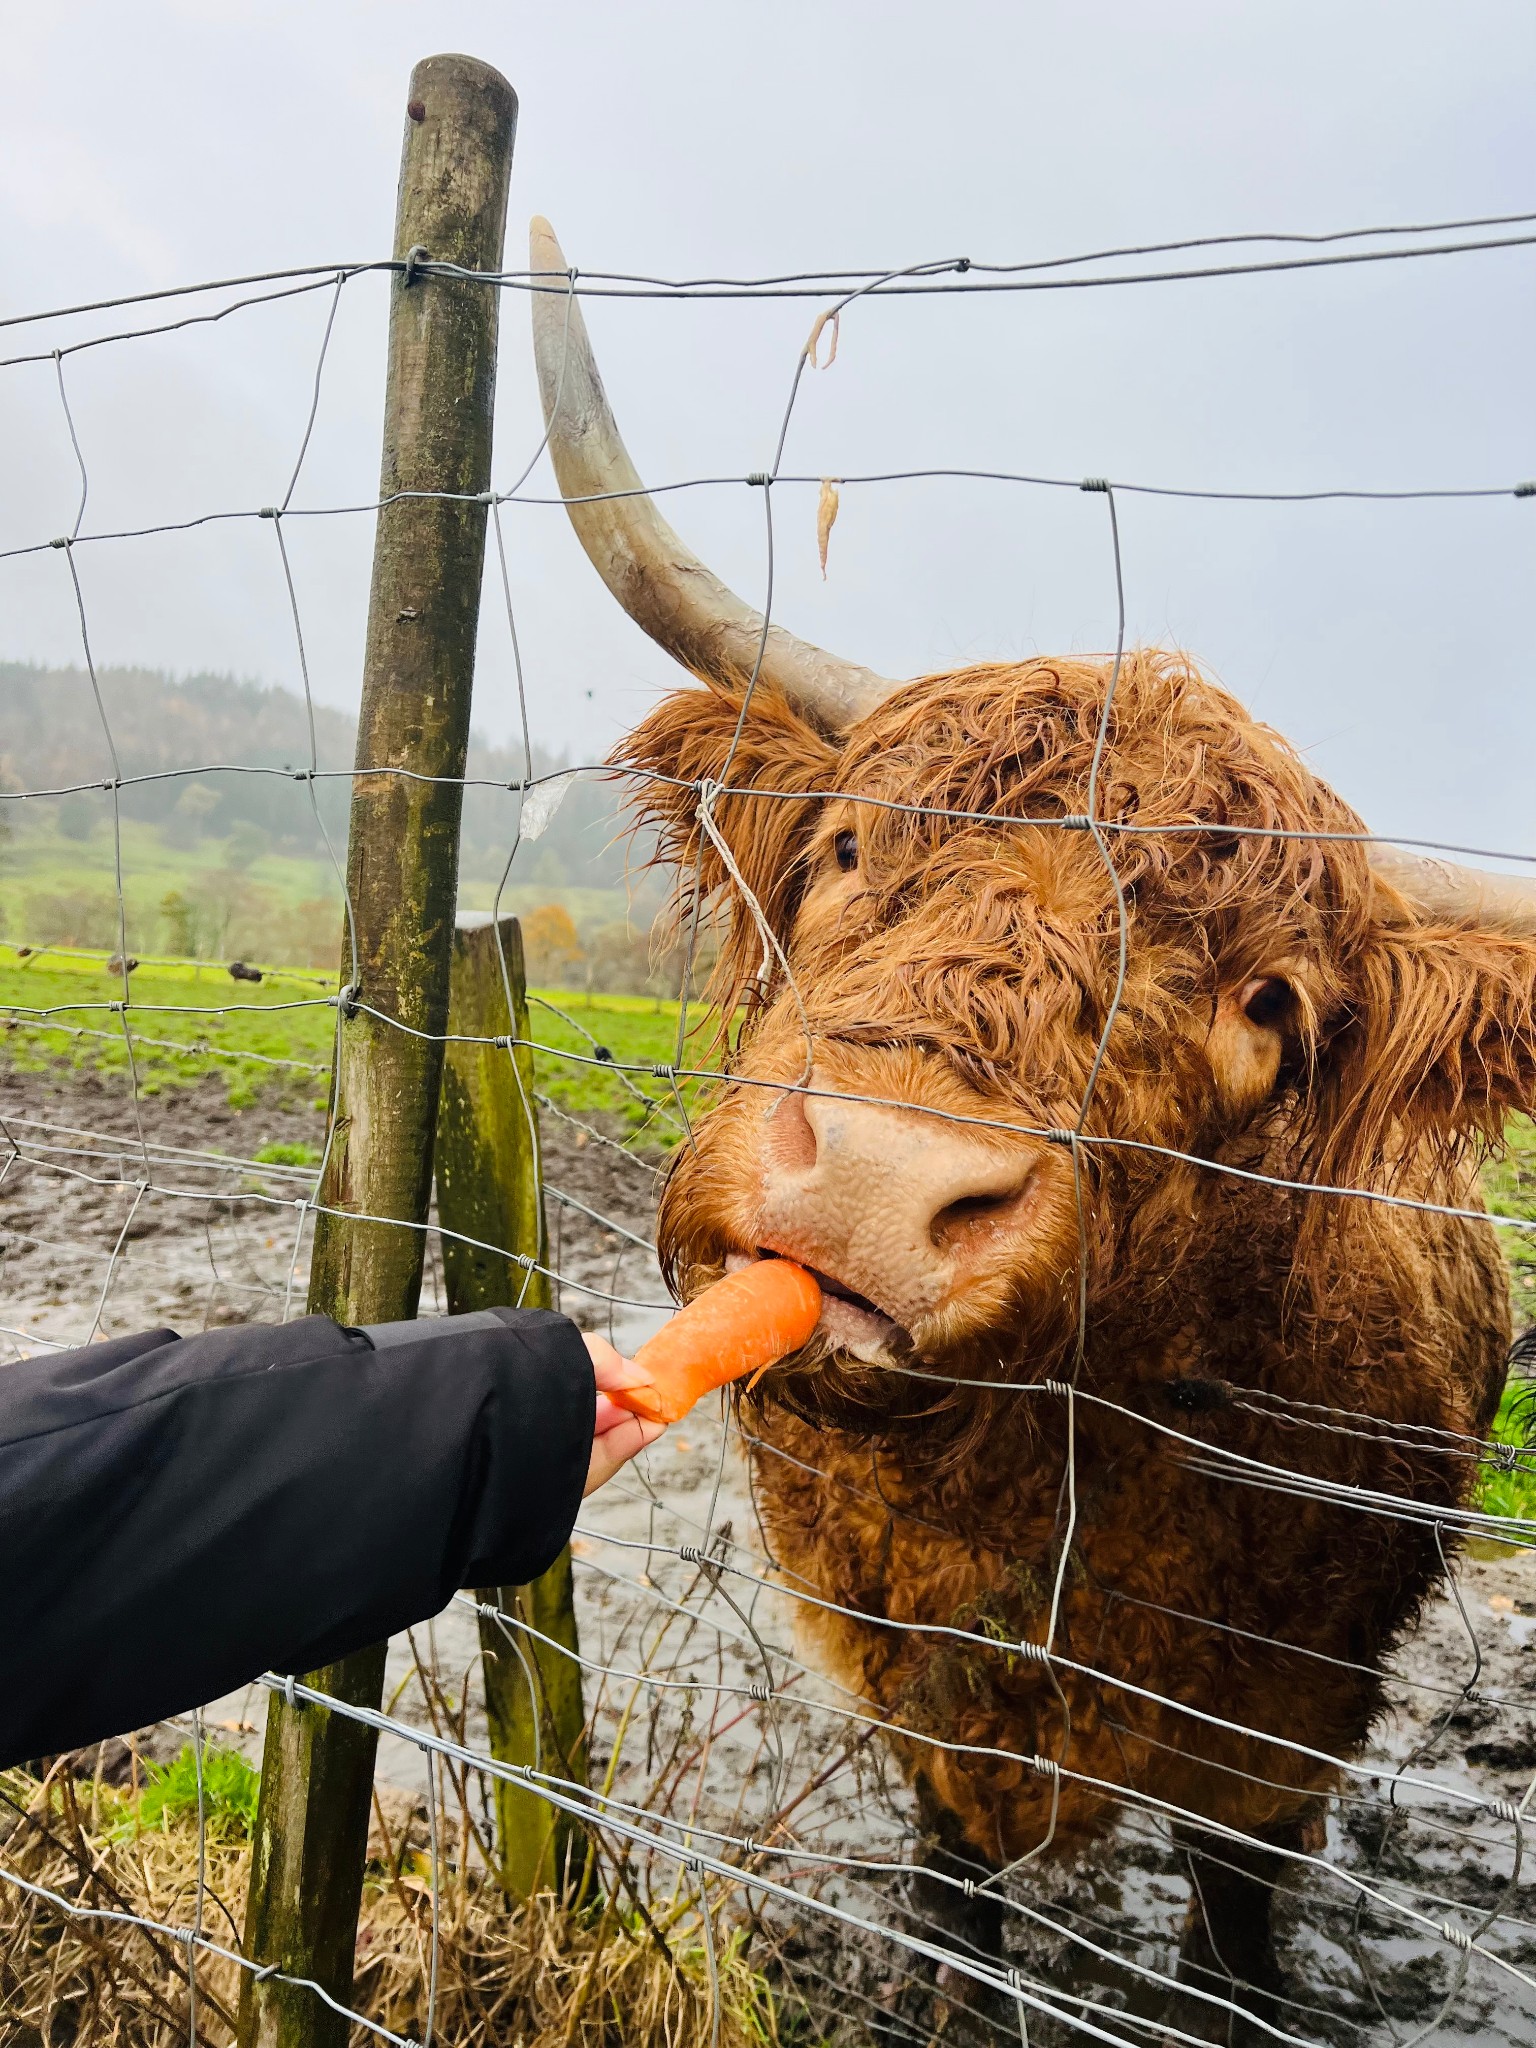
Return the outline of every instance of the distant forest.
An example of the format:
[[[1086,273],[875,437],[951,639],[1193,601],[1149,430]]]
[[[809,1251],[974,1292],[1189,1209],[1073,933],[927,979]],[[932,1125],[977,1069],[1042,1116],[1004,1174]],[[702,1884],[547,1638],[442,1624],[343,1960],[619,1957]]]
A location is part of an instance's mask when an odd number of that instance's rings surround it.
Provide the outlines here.
[[[243,947],[255,957],[330,964],[337,952],[334,889],[309,790],[291,778],[310,764],[310,731],[305,701],[289,690],[207,673],[178,678],[148,669],[108,668],[97,671],[121,772],[131,944],[144,950],[217,957]],[[664,890],[644,865],[649,847],[631,836],[618,785],[594,777],[572,784],[543,833],[517,855],[511,904],[524,915],[557,904],[560,916],[542,920],[555,945],[544,978],[612,986],[644,983],[648,927]],[[0,935],[37,943],[115,946],[115,896],[108,887],[107,797],[91,790],[0,807]],[[85,671],[0,662],[0,790],[56,789],[109,777],[113,767]],[[527,770],[521,747],[496,747],[474,734],[466,773],[496,786],[465,791],[460,881],[462,901],[488,904],[512,848],[519,798],[508,790]],[[356,723],[349,714],[315,707],[314,748],[320,770],[352,769]],[[350,789],[346,773],[314,784],[315,802],[339,857],[345,848]],[[556,772],[567,763],[535,747],[534,775]],[[236,764],[270,773],[228,772]]]
[[[309,766],[310,744],[305,703],[286,689],[206,674],[175,678],[153,670],[107,668],[97,672],[124,778],[220,764],[297,772]],[[0,786],[9,790],[57,787],[111,774],[111,764],[85,671],[5,662],[0,665]],[[278,774],[179,774],[122,791],[123,815],[158,826],[172,844],[192,849],[205,838],[227,839],[238,826],[260,835],[273,852],[314,856],[324,852],[307,791]],[[632,856],[615,786],[593,779],[572,786],[518,875],[529,881],[594,888],[623,887]],[[466,790],[461,862],[466,879],[498,876],[511,845],[517,800],[504,789],[526,773],[522,748],[497,747],[472,734],[467,775],[503,785],[503,789]],[[315,748],[321,770],[352,769],[356,722],[347,713],[315,706]],[[345,843],[350,785],[342,779],[315,784],[321,815],[337,849]],[[535,746],[534,773],[547,774],[567,764]],[[85,796],[73,808],[97,817],[101,799]]]

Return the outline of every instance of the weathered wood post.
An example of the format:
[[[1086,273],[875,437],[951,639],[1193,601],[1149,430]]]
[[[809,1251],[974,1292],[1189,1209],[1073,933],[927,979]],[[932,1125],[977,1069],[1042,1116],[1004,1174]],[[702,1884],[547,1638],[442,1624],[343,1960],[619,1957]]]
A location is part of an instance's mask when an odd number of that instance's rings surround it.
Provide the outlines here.
[[[308,1306],[350,1324],[408,1318],[417,1310],[448,999],[462,797],[487,515],[475,496],[489,489],[499,290],[476,282],[415,274],[408,268],[393,277],[380,492],[348,851],[351,935],[343,944],[343,975],[362,1007],[343,1006],[334,1087],[334,1135],[320,1197],[315,1238]],[[246,1923],[245,1952],[349,2001],[376,1738],[353,1722],[272,1697],[269,1711]],[[517,98],[496,70],[459,55],[427,58],[411,73],[393,252],[495,271],[501,262]],[[242,1987],[239,2048],[344,2048],[349,2025],[310,1990],[246,1976]],[[382,1644],[312,1674],[309,1683],[353,1704],[379,1705],[386,1651]],[[447,780],[407,780],[392,768]]]
[[[459,928],[455,937],[447,1051],[436,1144],[437,1213],[443,1229],[548,1265],[531,1056],[525,1043],[510,1050],[484,1041],[529,1038],[520,926],[514,918]],[[581,1670],[575,1659],[524,1635],[514,1650],[504,1625],[481,1617],[480,1628],[491,1753],[501,1761],[533,1764],[584,1784],[587,1764]],[[535,1794],[497,1779],[495,1786],[498,1856],[502,1886],[513,1897],[568,1885],[579,1875],[580,1830]],[[545,1274],[445,1236],[442,1250],[449,1308],[453,1314],[501,1305],[550,1306],[553,1291]],[[579,1647],[568,1548],[546,1574],[529,1585],[481,1589],[478,1596],[573,1652]]]

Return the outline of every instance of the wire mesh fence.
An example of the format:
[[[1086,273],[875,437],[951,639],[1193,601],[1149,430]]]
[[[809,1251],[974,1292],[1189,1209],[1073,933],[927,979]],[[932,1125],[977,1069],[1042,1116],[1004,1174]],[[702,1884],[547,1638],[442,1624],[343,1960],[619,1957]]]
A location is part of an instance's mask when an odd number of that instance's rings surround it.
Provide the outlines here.
[[[1278,847],[1362,862],[1373,837],[1323,804],[1312,818],[1170,815],[1124,799],[1135,708],[1164,674],[1128,646],[1118,496],[1159,485],[986,473],[988,480],[1099,495],[1119,640],[1090,676],[1071,801],[924,763],[775,782],[751,731],[771,635],[776,492],[834,481],[781,471],[799,383],[854,303],[924,291],[1092,289],[1305,265],[1405,260],[1536,242],[1523,216],[1345,234],[1371,247],[1131,269],[1208,241],[1003,266],[956,260],[835,276],[671,280],[554,270],[471,272],[416,252],[66,309],[81,320],[144,305],[148,319],[0,363],[50,362],[80,484],[72,530],[9,550],[69,584],[100,765],[59,787],[4,792],[7,809],[99,790],[111,806],[116,942],[110,955],[17,941],[0,951],[9,1062],[1,1083],[4,1341],[12,1358],[167,1322],[182,1330],[303,1312],[318,1221],[413,1232],[425,1262],[423,1312],[445,1312],[453,1246],[508,1255],[521,1281],[629,1351],[669,1313],[655,1224],[662,1179],[668,1277],[697,1278],[685,1209],[721,1118],[852,1105],[989,1145],[1030,1143],[1061,1203],[1067,1243],[1034,1371],[1003,1340],[854,1349],[843,1395],[798,1383],[701,1408],[588,1504],[572,1541],[575,1634],[553,1638],[518,1605],[470,1591],[391,1646],[377,1709],[274,1673],[173,1723],[0,1780],[0,1985],[16,2040],[233,2041],[245,1978],[288,1981],[363,2038],[405,2041],[1393,2040],[1536,2039],[1536,1933],[1526,1837],[1536,1779],[1530,1452],[1512,1403],[1431,1400],[1407,1380],[1457,1341],[1442,1327],[1338,1380],[1336,1400],[1245,1348],[1241,1286],[1227,1307],[1238,1336],[1214,1354],[1170,1359],[1155,1392],[1102,1368],[1145,1304],[1114,1302],[1099,1241],[1110,1199],[1223,1187],[1229,1233],[1336,1232],[1343,1215],[1397,1218],[1498,1317],[1502,1279],[1466,1146],[1441,1148],[1428,1173],[1382,1169],[1335,1179],[1327,1148],[1196,1147],[1163,1122],[1127,1122],[1117,1049],[1149,1008],[1136,893],[1185,855],[1254,848],[1250,888]],[[535,996],[525,1030],[507,955],[505,1032],[426,1031],[371,999],[344,857],[318,796],[326,781],[444,780],[401,763],[322,768],[288,531],[300,519],[376,515],[403,498],[471,499],[487,511],[511,649],[518,645],[502,507],[565,507],[573,493],[530,488],[543,443],[500,491],[393,493],[354,507],[301,501],[337,310],[352,279],[385,268],[415,292],[441,281],[544,301],[560,333],[553,420],[586,297],[808,296],[823,308],[797,361],[770,468],[735,481],[763,497],[764,611],[711,759],[684,773],[636,760],[538,775],[539,679],[517,668],[527,772],[493,791],[505,808],[505,890],[573,777],[617,774],[637,799],[682,820],[685,961],[668,1009]],[[129,910],[115,713],[92,636],[90,557],[149,528],[90,529],[90,457],[70,405],[71,357],[312,291],[325,307],[307,412],[274,503],[194,514],[156,533],[239,519],[270,527],[312,737],[306,766],[189,761],[153,779],[286,774],[330,861],[346,938],[340,974],[153,958]],[[913,911],[909,876],[843,959],[849,984],[828,997],[806,937],[815,833],[826,877],[922,842],[926,858],[978,832],[1031,847],[1038,893],[1086,846],[1104,975],[1076,1040],[1073,1090],[991,1091],[979,1002],[966,1086],[900,1086],[915,1028],[860,1000],[858,956]],[[541,1242],[485,1244],[442,1220],[359,1213],[329,1196],[336,1046],[358,1016],[396,1037],[484,1047],[514,1070],[548,1222]],[[244,1913],[261,1737],[274,1701],[372,1729],[379,1737],[355,1974],[348,1992],[248,1950]],[[504,1655],[533,1692],[549,1657],[580,1671],[584,1770],[544,1748],[512,1762],[492,1742],[485,1668]],[[501,1883],[499,1784],[570,1820],[561,1882],[519,1901]],[[745,960],[722,1015],[699,996],[696,941],[715,917]],[[1455,489],[1184,493],[1225,499],[1531,496],[1520,479]],[[1536,1228],[1518,1147],[1494,1194],[1502,1236],[1518,1249]],[[1007,1448],[1016,1532],[1002,1548],[979,1486],[1004,1488],[987,1443]],[[1483,1064],[1531,1060],[1520,1009]],[[841,489],[982,472],[892,470]],[[862,1043],[876,1054],[825,1073],[826,1046]],[[993,1311],[998,1328],[1032,1313],[1015,1292]],[[857,1317],[874,1305],[825,1274]]]

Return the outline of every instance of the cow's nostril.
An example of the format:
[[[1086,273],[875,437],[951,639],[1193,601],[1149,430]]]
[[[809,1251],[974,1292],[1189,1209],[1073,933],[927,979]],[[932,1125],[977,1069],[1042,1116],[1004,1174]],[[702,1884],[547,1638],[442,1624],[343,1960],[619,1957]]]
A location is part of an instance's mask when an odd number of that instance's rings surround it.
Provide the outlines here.
[[[785,1170],[803,1171],[815,1166],[818,1155],[817,1137],[807,1117],[803,1098],[799,1093],[784,1092],[772,1106],[766,1116],[768,1157],[773,1165]]]
[[[930,1236],[935,1247],[945,1250],[957,1250],[1005,1232],[1016,1226],[1027,1204],[1033,1178],[1032,1174],[1020,1185],[998,1191],[964,1196],[951,1202],[935,1213],[930,1225]]]

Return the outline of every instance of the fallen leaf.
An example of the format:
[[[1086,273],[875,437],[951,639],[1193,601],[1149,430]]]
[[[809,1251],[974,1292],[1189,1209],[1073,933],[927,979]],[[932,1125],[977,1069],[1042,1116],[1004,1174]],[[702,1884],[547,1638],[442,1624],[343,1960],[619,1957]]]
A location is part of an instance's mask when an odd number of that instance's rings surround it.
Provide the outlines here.
[[[826,309],[818,315],[806,344],[804,353],[813,368],[830,368],[836,359],[840,325],[840,311],[836,309]],[[830,349],[825,364],[818,360],[818,351],[821,335],[830,322],[832,332]]]
[[[831,531],[838,515],[840,500],[836,480],[824,477],[821,482],[817,514],[817,534],[821,571],[825,581],[827,574],[828,548]]]

